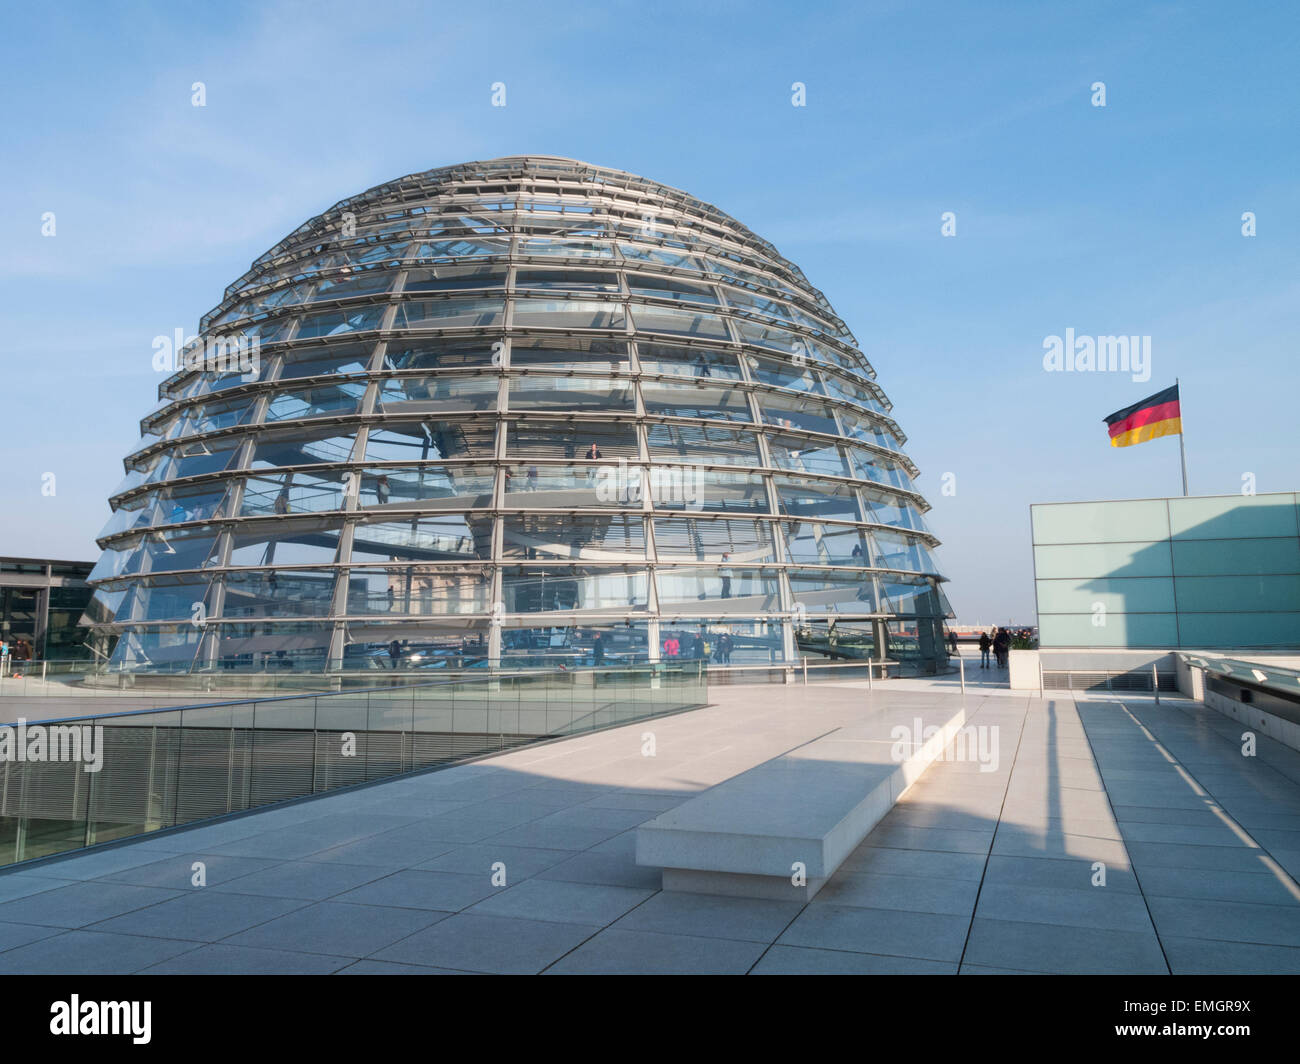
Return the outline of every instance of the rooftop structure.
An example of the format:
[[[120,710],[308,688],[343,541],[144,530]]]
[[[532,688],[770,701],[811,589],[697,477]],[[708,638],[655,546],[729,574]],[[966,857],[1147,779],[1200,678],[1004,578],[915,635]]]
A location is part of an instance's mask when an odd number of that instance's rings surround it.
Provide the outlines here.
[[[124,669],[529,667],[703,659],[722,665],[793,663],[800,643],[815,650],[841,647],[933,671],[946,661],[941,619],[949,613],[902,429],[847,325],[793,263],[732,217],[688,194],[628,173],[550,156],[519,156],[434,169],[373,188],[315,216],[257,259],[201,323],[202,335],[183,347],[113,494],[87,622],[120,637],[113,662]]]

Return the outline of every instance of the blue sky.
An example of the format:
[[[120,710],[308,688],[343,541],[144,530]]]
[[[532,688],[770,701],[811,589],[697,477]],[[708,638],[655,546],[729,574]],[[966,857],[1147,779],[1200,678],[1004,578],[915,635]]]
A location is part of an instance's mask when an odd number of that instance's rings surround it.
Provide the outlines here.
[[[965,621],[1027,619],[1034,610],[1027,507],[1037,501],[1158,496],[1180,492],[1176,439],[1112,450],[1101,418],[1181,378],[1192,493],[1233,494],[1252,473],[1259,491],[1297,490],[1300,195],[1295,55],[1300,48],[1300,8],[1293,4],[632,3],[70,4],[4,12],[0,41],[5,160],[0,172],[0,406],[6,486],[0,552],[89,559],[141,416],[155,403],[152,338],[196,323],[255,257],[303,221],[346,196],[400,175],[454,162],[527,152],[565,155],[641,173],[711,201],[775,243],[826,293],[876,366],[920,469],[957,614]],[[1044,373],[1043,339],[1070,329],[1081,335],[1150,335],[1152,375]],[[507,107],[490,106],[490,85],[506,82]],[[192,82],[207,84],[207,107],[190,106]],[[807,84],[807,107],[790,105],[794,81]],[[40,235],[44,211],[56,212],[57,236]],[[957,236],[940,235],[944,211],[956,212]],[[1107,107],[1091,106],[1093,82],[1105,82]],[[1242,236],[1242,212],[1256,213],[1257,236]],[[56,473],[56,495],[41,495],[44,472]]]

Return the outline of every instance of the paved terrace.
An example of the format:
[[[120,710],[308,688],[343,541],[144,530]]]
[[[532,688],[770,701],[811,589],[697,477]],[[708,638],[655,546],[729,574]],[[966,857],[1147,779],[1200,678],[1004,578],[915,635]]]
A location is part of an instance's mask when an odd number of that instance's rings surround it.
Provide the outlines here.
[[[1258,757],[1242,757],[1239,725],[1192,703],[1165,699],[1036,698],[985,688],[967,694],[971,726],[998,727],[1000,763],[989,773],[972,761],[936,761],[810,903],[664,893],[657,872],[634,864],[635,827],[710,786],[881,707],[960,705],[949,685],[878,683],[870,697],[863,683],[718,688],[712,707],[296,804],[0,875],[0,973],[675,973],[1300,972],[1300,756],[1261,736]],[[193,862],[206,863],[207,887],[191,887]],[[645,732],[655,733],[656,757],[641,754]],[[493,863],[505,863],[506,886],[492,884]],[[1105,886],[1093,886],[1095,861],[1105,864]]]

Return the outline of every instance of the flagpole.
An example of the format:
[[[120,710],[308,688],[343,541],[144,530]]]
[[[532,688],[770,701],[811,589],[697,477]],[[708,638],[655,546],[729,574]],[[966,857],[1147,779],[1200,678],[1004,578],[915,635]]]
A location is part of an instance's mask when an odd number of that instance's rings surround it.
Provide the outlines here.
[[[1179,437],[1181,468],[1182,475],[1183,497],[1189,497],[1187,469],[1185,450],[1183,425],[1181,413],[1181,391],[1178,378],[1176,378],[1176,388],[1178,388],[1180,415],[1180,428]]]

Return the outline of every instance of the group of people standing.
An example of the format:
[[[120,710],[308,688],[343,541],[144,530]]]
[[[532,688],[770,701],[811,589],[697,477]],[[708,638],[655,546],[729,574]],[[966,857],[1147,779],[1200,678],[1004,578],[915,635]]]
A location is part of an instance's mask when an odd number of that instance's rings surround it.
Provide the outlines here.
[[[980,634],[979,647],[981,654],[981,668],[989,668],[989,655],[991,649],[994,655],[997,668],[1006,668],[1008,664],[1008,657],[1011,641],[1011,636],[1007,628],[995,628],[992,636],[986,632]]]
[[[34,655],[34,649],[32,643],[23,637],[17,637],[11,640],[4,640],[0,645],[4,652],[14,661],[31,661]]]
[[[34,649],[32,643],[22,637],[11,638],[5,637],[0,637],[0,674],[8,675],[8,671],[11,666],[16,667],[21,663],[26,663],[32,661],[34,657]]]
[[[663,640],[661,648],[663,661],[670,662],[677,660],[711,660],[720,665],[730,665],[733,646],[732,637],[726,632],[714,638],[702,629],[699,634],[670,632]]]

